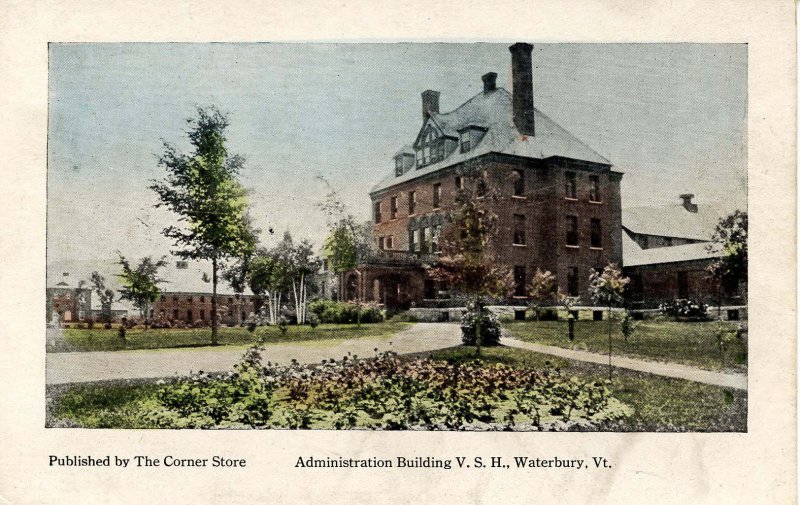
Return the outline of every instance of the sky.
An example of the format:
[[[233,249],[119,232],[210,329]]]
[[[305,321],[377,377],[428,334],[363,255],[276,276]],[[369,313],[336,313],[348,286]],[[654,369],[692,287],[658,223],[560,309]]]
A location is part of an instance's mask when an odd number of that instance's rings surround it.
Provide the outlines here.
[[[321,175],[340,193],[352,213],[365,221],[370,217],[369,189],[394,169],[393,154],[413,141],[422,124],[420,92],[429,89],[441,91],[440,111],[449,112],[482,90],[481,74],[497,71],[497,85],[511,90],[509,43],[257,44],[116,44],[50,44],[49,49],[48,217],[48,261],[112,258],[117,250],[130,257],[167,254],[172,246],[159,232],[177,217],[153,206],[158,201],[148,185],[166,174],[156,161],[165,140],[188,152],[186,119],[193,116],[196,106],[214,105],[229,114],[228,149],[247,158],[240,178],[250,192],[251,212],[259,229],[276,231],[261,237],[268,247],[286,230],[319,246],[326,235],[324,214],[316,207],[328,192]],[[677,203],[679,193],[694,192],[698,204],[723,201],[741,208],[746,206],[747,148],[747,45],[741,44],[533,44],[533,88],[536,107],[613,163],[615,169],[625,173],[622,184],[623,207]]]

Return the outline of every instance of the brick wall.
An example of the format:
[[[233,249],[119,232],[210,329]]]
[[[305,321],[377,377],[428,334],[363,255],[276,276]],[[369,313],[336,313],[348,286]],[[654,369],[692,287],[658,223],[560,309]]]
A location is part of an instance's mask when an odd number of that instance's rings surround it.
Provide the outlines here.
[[[152,307],[152,318],[157,321],[180,321],[188,323],[194,323],[198,320],[202,320],[210,324],[211,320],[211,293],[174,293],[164,292]],[[221,324],[240,324],[255,311],[254,297],[250,295],[218,295],[217,300]]]

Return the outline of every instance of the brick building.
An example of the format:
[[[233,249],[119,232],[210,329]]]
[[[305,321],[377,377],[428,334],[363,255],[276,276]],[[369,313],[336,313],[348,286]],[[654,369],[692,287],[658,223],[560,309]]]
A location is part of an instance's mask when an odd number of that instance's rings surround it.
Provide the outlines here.
[[[155,322],[165,322],[191,324],[202,322],[210,325],[212,312],[211,307],[211,295],[210,270],[200,263],[179,260],[167,266],[160,275],[167,281],[161,285],[161,296],[153,305],[150,316]],[[226,283],[220,282],[217,286],[217,302],[220,325],[240,325],[257,310],[255,297],[251,294],[235,294]]]
[[[694,194],[682,194],[675,205],[626,208],[623,212],[623,240],[624,272],[631,280],[628,292],[629,303],[635,308],[652,308],[665,301],[677,298],[688,298],[699,299],[711,305],[718,303],[721,295],[723,305],[739,306],[744,303],[746,286],[718,286],[710,280],[708,267],[721,256],[720,250],[710,242],[717,224],[722,217],[731,213],[733,209],[720,205],[699,205],[693,202]]]
[[[622,240],[620,182],[623,174],[612,169],[611,163],[533,106],[531,44],[518,43],[510,46],[513,88],[511,92],[496,86],[496,73],[483,75],[483,90],[451,112],[439,112],[439,92],[428,90],[422,93],[422,125],[414,142],[397,151],[389,174],[371,190],[374,232],[379,252],[342,278],[344,299],[376,300],[389,306],[433,303],[447,295],[447,288],[426,276],[423,265],[435,261],[439,237],[453,210],[457,191],[466,187],[480,194],[486,187],[498,196],[485,204],[498,216],[498,234],[489,242],[495,259],[514,270],[517,296],[524,298],[525,286],[537,268],[556,273],[560,290],[578,296],[586,293],[590,271],[613,262],[622,263]]]

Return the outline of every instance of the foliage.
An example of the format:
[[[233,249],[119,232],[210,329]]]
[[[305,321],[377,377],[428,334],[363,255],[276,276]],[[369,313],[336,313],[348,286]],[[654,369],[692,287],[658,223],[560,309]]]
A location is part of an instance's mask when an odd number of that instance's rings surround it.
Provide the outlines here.
[[[149,309],[151,304],[158,300],[160,289],[158,285],[165,281],[158,276],[158,271],[166,265],[166,256],[156,261],[149,256],[142,258],[137,266],[133,268],[130,263],[123,255],[119,254],[119,263],[122,268],[119,277],[123,286],[120,291],[121,299],[131,301],[134,306],[140,310],[140,314],[146,325],[149,317]]]
[[[422,359],[406,361],[391,352],[378,354],[375,359],[365,360],[346,355],[341,361],[327,360],[314,368],[295,363],[285,367],[261,361],[261,348],[255,347],[249,350],[233,372],[216,377],[201,373],[164,386],[151,401],[143,403],[143,419],[148,423],[167,428],[265,427],[294,429],[327,426],[337,428],[482,430],[491,429],[565,429],[573,425],[589,426],[601,420],[615,419],[629,414],[622,404],[610,397],[609,389],[602,383],[565,377],[556,370],[517,369],[503,364],[487,364],[480,361],[458,364]]]
[[[712,237],[712,243],[708,246],[710,250],[721,248],[722,256],[717,263],[718,274],[726,285],[736,285],[740,281],[747,282],[748,272],[747,268],[748,260],[747,239],[748,231],[748,213],[737,210],[733,213],[719,220]]]
[[[164,152],[159,159],[159,165],[166,169],[167,175],[163,181],[153,181],[150,187],[158,195],[159,203],[155,207],[165,207],[180,216],[183,226],[169,226],[161,232],[172,241],[177,250],[172,252],[181,258],[210,260],[212,264],[212,343],[216,344],[218,322],[217,297],[218,270],[229,260],[251,255],[257,241],[257,233],[247,215],[247,194],[237,177],[245,161],[240,155],[229,155],[226,146],[226,130],[229,125],[228,118],[213,106],[206,108],[197,107],[197,117],[186,120],[191,127],[187,134],[193,150],[189,155],[180,153],[173,145],[164,142]]]
[[[627,343],[629,339],[633,334],[638,324],[633,318],[630,313],[626,311],[624,315],[620,321],[620,331],[624,338],[625,343]]]
[[[557,283],[556,276],[549,271],[541,271],[538,267],[528,286],[529,307],[533,309],[535,313],[537,321],[540,319],[540,311],[542,307],[556,301],[557,297]]]
[[[91,282],[96,293],[101,306],[102,321],[107,324],[111,322],[112,316],[112,305],[115,295],[113,290],[105,286],[105,278],[97,272],[95,270],[91,275]]]
[[[384,318],[381,308],[375,302],[365,303],[339,302],[331,300],[319,299],[309,303],[309,311],[316,316],[320,322],[325,323],[343,324],[363,322],[364,323],[375,323],[382,322]]]
[[[496,346],[500,344],[501,330],[500,322],[497,317],[493,312],[486,310],[477,311],[474,303],[468,303],[465,311],[462,316],[460,324],[462,335],[462,342],[466,345],[476,345],[478,324],[480,327],[481,346]]]
[[[700,300],[692,299],[674,299],[660,304],[659,309],[662,314],[669,317],[703,320],[708,318],[707,311],[707,305]]]
[[[439,247],[441,252],[435,265],[429,269],[429,275],[435,279],[446,282],[456,293],[467,297],[473,304],[479,315],[483,312],[483,300],[487,298],[507,298],[513,295],[515,285],[512,268],[494,260],[490,245],[490,239],[496,231],[497,219],[487,202],[497,198],[497,193],[489,188],[485,188],[480,197],[467,189],[458,192],[452,221],[444,229],[441,235]],[[474,340],[478,354],[483,340],[480,336],[482,317],[477,317],[475,329],[477,336]],[[475,179],[475,187],[485,182],[485,175],[474,172],[470,175]]]
[[[629,278],[623,276],[621,268],[614,264],[608,264],[601,272],[593,271],[590,277],[589,295],[594,304],[610,307],[621,303],[624,299],[624,294],[625,286],[630,282]]]

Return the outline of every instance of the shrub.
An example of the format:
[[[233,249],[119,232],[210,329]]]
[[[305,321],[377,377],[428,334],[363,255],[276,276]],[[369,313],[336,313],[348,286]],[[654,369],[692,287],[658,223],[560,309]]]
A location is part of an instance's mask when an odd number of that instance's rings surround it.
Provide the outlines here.
[[[112,328],[112,327],[111,323],[107,322],[106,322],[103,327],[103,328],[107,330]]]
[[[383,312],[378,305],[372,302],[358,304],[349,302],[338,302],[330,300],[315,300],[309,304],[309,310],[311,314],[316,314],[320,322],[332,324],[353,324],[359,321],[359,313],[360,313],[360,323],[378,323],[384,320]]]
[[[277,326],[280,331],[282,336],[284,336],[287,334],[289,321],[287,317],[281,316],[278,320]]]
[[[316,314],[312,313],[307,316],[308,325],[309,324],[311,328],[316,328],[319,324],[319,318]]]
[[[630,313],[626,311],[624,315],[620,321],[620,330],[624,338],[624,340],[627,344],[629,338],[634,332],[638,323],[636,323]]]
[[[464,313],[461,319],[462,340],[465,345],[476,345],[476,332],[478,323],[480,323],[481,346],[494,346],[499,345],[501,330],[500,323],[496,315],[490,311],[484,309],[480,315],[476,309],[474,304],[468,304],[467,309]]]
[[[707,319],[707,305],[700,300],[688,299],[676,299],[671,301],[666,302],[659,305],[659,309],[663,315],[676,318],[700,320]]]

